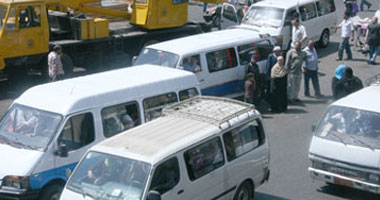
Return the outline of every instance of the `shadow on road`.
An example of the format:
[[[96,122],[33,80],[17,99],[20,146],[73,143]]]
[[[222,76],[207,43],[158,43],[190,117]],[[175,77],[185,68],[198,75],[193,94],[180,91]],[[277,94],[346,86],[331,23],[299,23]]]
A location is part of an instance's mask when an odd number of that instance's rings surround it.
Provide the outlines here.
[[[284,113],[287,114],[304,114],[308,113],[308,112],[302,109],[294,108],[288,108],[288,110]]]
[[[355,189],[337,185],[326,185],[316,190],[319,192],[327,194],[336,196],[347,199],[354,200],[378,200],[380,199],[380,195],[378,195],[371,193]]]
[[[327,48],[317,48],[318,52],[318,55],[319,59],[323,58],[335,53],[336,55],[339,46],[339,42],[330,42]]]
[[[288,199],[280,197],[275,196],[268,194],[257,192],[255,192],[255,198],[253,199],[258,200],[288,200]]]

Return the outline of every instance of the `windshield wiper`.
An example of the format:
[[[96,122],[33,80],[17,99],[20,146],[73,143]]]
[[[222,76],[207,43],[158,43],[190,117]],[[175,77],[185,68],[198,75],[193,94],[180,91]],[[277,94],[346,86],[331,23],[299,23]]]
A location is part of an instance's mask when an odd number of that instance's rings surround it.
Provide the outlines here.
[[[341,143],[343,143],[345,146],[346,144],[344,141],[336,132],[330,131],[328,135],[332,134],[334,137],[339,139]]]
[[[373,151],[374,151],[374,148],[369,144],[365,142],[358,138],[357,137],[356,135],[355,137],[349,134],[346,135],[350,135],[349,136],[354,142],[355,143],[357,141],[361,144],[365,146]]]

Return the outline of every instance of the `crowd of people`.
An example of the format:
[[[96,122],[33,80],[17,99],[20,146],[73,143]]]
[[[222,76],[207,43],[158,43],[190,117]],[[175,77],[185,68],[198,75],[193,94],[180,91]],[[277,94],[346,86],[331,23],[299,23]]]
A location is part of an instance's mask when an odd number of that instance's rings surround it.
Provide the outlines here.
[[[287,111],[288,104],[293,104],[302,103],[298,97],[301,84],[302,76],[304,80],[304,96],[311,97],[309,84],[311,79],[316,99],[324,97],[321,91],[319,83],[319,65],[318,54],[314,46],[314,42],[307,39],[307,33],[305,27],[300,23],[298,14],[297,13],[292,21],[292,41],[290,50],[283,57],[279,46],[273,47],[273,52],[267,58],[265,78],[260,77],[258,67],[253,57],[246,69],[245,96],[245,101],[259,107],[261,101],[264,99],[269,103],[271,112],[276,113]],[[364,87],[362,82],[358,77],[354,76],[352,68],[340,63],[338,63],[331,85],[334,100],[337,100]],[[341,29],[341,39],[338,50],[338,55],[335,61],[342,61],[345,50],[346,56],[345,60],[352,60],[353,58],[350,46],[350,39],[354,41],[354,26],[351,20],[352,13],[347,10],[352,11],[352,6],[357,5],[355,1],[349,1],[345,1],[347,9],[344,13],[342,22],[338,25],[333,26],[330,28]],[[377,18],[380,17],[380,9],[372,19],[366,34],[366,44],[369,48],[369,53],[368,64],[372,65],[376,65],[376,58],[380,50],[380,20]],[[363,4],[367,5],[368,9],[372,6],[363,0],[360,7],[363,11]]]

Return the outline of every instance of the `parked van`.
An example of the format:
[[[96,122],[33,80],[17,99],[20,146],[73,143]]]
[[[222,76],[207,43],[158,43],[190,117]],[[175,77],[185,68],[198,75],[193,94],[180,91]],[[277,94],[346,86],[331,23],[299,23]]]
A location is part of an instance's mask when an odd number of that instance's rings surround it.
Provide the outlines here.
[[[311,161],[311,165],[309,168],[309,173],[313,179],[323,181],[327,183],[341,185],[380,194],[380,111],[380,105],[378,101],[380,98],[380,84],[370,86],[337,101],[330,105],[320,121],[312,140],[309,151],[309,157]]]
[[[324,47],[328,46],[330,39],[330,35],[336,31],[330,29],[330,26],[337,24],[337,19],[336,8],[334,0],[265,0],[252,4],[244,17],[239,28],[247,28],[255,30],[262,34],[268,34],[275,38],[277,47],[278,45],[284,50],[290,49],[290,46],[292,38],[292,28],[291,21],[294,17],[295,13],[299,13],[301,24],[305,27],[308,38],[320,44],[320,46]],[[224,4],[222,8],[221,21],[221,27],[224,28],[237,24],[235,17],[237,17],[233,5],[229,4]]]
[[[16,99],[0,122],[0,156],[2,160],[0,167],[0,199],[17,199],[32,198],[42,200],[58,199],[61,191],[67,179],[65,174],[72,170],[89,147],[107,138],[160,116],[161,110],[164,106],[199,94],[195,75],[188,72],[148,65],[143,66],[116,70],[47,84],[34,87],[24,92],[20,97]]]
[[[148,46],[142,50],[135,63],[136,65],[147,64],[153,64],[190,71],[195,73],[198,79],[203,95],[220,96],[235,97],[243,95],[243,85],[245,74],[245,66],[249,64],[251,56],[255,56],[260,69],[260,73],[265,74],[266,60],[273,48],[273,43],[270,39],[256,33],[256,31],[240,29],[231,29],[190,36],[159,43]]]
[[[255,189],[268,180],[269,176],[269,150],[260,115],[252,105],[229,99],[214,97],[197,97],[173,105],[164,109],[162,117],[137,128],[118,135],[92,147],[82,159],[70,178],[61,196],[61,200],[81,200],[87,197],[94,199],[122,199],[145,200],[160,199],[169,200],[242,199],[253,199]]]

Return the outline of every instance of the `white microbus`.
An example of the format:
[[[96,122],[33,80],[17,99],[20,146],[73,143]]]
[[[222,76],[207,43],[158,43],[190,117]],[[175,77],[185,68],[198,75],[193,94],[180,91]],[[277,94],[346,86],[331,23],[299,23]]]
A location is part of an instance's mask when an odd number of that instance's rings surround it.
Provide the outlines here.
[[[380,194],[380,106],[379,102],[380,96],[380,85],[376,84],[360,90],[331,104],[321,119],[313,137],[309,151],[309,158],[311,161],[311,165],[308,170],[312,178],[316,180],[323,181],[329,184],[336,184]]]
[[[0,156],[2,160],[0,167],[0,199],[15,199],[32,198],[42,200],[58,199],[61,191],[67,179],[66,174],[72,170],[86,151],[93,145],[107,138],[160,116],[161,111],[164,106],[199,94],[196,77],[193,73],[150,65],[143,66],[121,69],[40,85],[29,89],[16,99],[0,122]]]
[[[260,115],[251,104],[247,104],[239,101],[217,97],[197,97],[175,104],[164,109],[163,116],[153,121],[118,135],[92,147],[82,159],[70,178],[61,196],[61,200],[106,199],[149,200],[161,199],[166,200],[245,199],[253,199],[255,189],[267,181],[269,177],[269,150]]]
[[[183,69],[195,73],[199,81],[201,90],[203,95],[234,97],[242,96],[244,91],[245,67],[250,63],[251,57],[255,57],[257,63],[259,67],[260,73],[264,78],[266,71],[266,61],[273,48],[273,43],[267,35],[259,35],[257,31],[241,29],[230,29],[195,35],[176,39],[151,45],[144,48],[140,53],[135,63],[136,65],[147,64],[153,64],[173,68]]]

